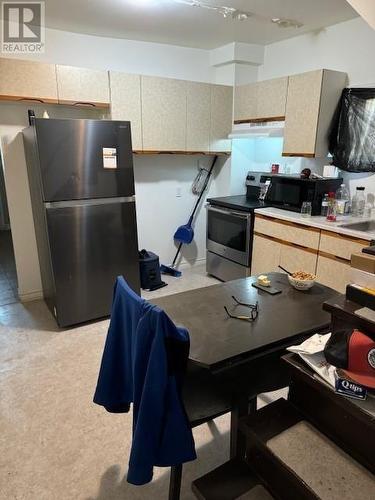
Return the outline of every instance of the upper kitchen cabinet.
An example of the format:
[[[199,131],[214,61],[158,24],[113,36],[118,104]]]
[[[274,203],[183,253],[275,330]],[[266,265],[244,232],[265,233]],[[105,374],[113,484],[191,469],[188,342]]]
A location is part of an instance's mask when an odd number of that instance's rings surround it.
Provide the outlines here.
[[[55,65],[43,63],[4,58],[0,58],[0,99],[5,100],[34,100],[39,102],[52,103],[57,103],[58,100],[56,74]]]
[[[283,120],[285,116],[288,82],[288,77],[284,77],[238,86],[235,87],[234,105],[234,123],[240,123],[273,120]]]
[[[227,137],[231,133],[232,127],[233,101],[233,87],[221,85],[211,85],[211,96],[210,141],[210,152],[231,152],[231,140]]]
[[[328,137],[331,121],[340,98],[342,91],[346,84],[347,78],[346,73],[327,70],[317,70],[289,77],[285,122],[283,156],[317,157],[328,155]]]
[[[143,149],[142,134],[142,117],[141,94],[141,79],[140,75],[122,73],[110,71],[110,78],[111,102],[111,116],[113,120],[131,121],[132,146],[134,151],[140,151]]]
[[[211,102],[211,85],[209,84],[193,82],[187,82],[187,125],[186,148],[187,151],[196,152],[200,151],[205,152],[209,151],[210,137],[210,124]]]
[[[107,71],[97,70],[68,66],[57,65],[56,67],[59,103],[64,104],[83,105],[90,105],[94,107],[108,107],[110,102],[108,73]]]
[[[252,84],[239,85],[234,88],[234,123],[238,123],[249,122],[257,118],[257,101],[258,83],[250,83]]]
[[[187,82],[179,80],[158,77],[141,76],[142,111],[143,151],[175,151],[177,152],[186,150],[187,114]]]
[[[288,82],[288,77],[281,78],[273,79],[259,82],[257,94],[257,114],[256,118],[259,120],[283,120],[285,116],[287,98]]]

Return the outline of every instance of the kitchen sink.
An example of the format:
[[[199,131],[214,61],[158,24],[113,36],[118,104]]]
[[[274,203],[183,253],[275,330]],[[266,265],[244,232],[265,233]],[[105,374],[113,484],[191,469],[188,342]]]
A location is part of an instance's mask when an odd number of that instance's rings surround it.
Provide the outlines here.
[[[340,227],[354,230],[358,231],[369,232],[374,232],[375,234],[375,219],[374,221],[370,220],[371,221],[366,221],[341,225]]]

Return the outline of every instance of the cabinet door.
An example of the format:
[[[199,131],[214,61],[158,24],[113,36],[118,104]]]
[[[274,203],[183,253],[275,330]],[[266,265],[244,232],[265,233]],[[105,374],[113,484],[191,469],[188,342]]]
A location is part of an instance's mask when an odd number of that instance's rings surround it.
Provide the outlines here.
[[[369,245],[369,241],[357,239],[353,239],[344,235],[337,233],[329,232],[323,230],[321,233],[321,237],[319,249],[321,252],[325,252],[343,259],[350,261],[351,257],[353,253],[361,252],[363,248]]]
[[[211,85],[211,112],[210,135],[210,151],[215,152],[226,152],[231,150],[231,141],[227,136],[231,133],[232,127],[233,103],[233,87],[220,85]]]
[[[187,82],[187,127],[186,150],[189,151],[201,151],[205,152],[209,151],[210,129],[211,87],[209,84],[191,82]]]
[[[257,101],[258,83],[250,83],[252,84],[239,85],[234,88],[234,121],[237,122],[246,121],[250,121],[258,117],[257,108]]]
[[[253,250],[251,270],[251,274],[254,275],[266,273],[274,271],[279,271],[278,267],[280,260],[280,255],[281,245],[280,243],[266,237],[259,235],[254,235],[253,246]]]
[[[277,118],[281,119],[285,116],[288,84],[288,77],[280,78],[263,81],[258,83],[257,92],[257,104],[256,117],[259,119],[273,119]]]
[[[186,151],[186,146],[187,99],[187,82],[179,80],[156,77],[142,76],[141,81],[142,109],[143,149],[147,151]]]
[[[315,156],[315,152],[319,112],[322,86],[323,70],[319,70],[291,76],[289,78],[286,109],[284,137],[283,155],[300,156]]]
[[[341,293],[345,293],[347,284],[350,282],[350,262],[340,261],[339,259],[324,257],[326,256],[319,255],[317,265],[317,281],[324,285],[325,285],[334,289]]]
[[[324,69],[323,72],[322,95],[321,94],[319,117],[315,152],[315,156],[320,157],[326,157],[329,149],[329,135],[330,135],[332,119],[336,110],[342,94],[343,89],[347,86],[347,73],[329,70]]]
[[[57,92],[56,69],[55,65],[36,62],[12,59],[0,58],[0,99],[9,100],[22,100],[33,99],[44,102],[57,103]]]
[[[319,248],[320,230],[315,228],[308,228],[299,224],[295,224],[288,222],[257,215],[255,219],[254,230],[259,233],[285,241],[301,246],[317,250]]]
[[[57,74],[58,94],[60,104],[92,104],[98,107],[107,107],[110,101],[109,94],[109,83],[107,71],[97,70],[68,66],[56,65]]]
[[[291,272],[303,271],[308,272],[314,274],[316,273],[317,257],[317,253],[312,252],[307,249],[300,248],[293,246],[281,244],[280,259],[280,265],[286,269]]]
[[[118,72],[110,72],[111,106],[111,116],[113,120],[122,120],[131,122],[132,145],[133,150],[142,150],[143,146],[142,141],[142,127],[141,104],[141,80],[140,75],[127,74]]]

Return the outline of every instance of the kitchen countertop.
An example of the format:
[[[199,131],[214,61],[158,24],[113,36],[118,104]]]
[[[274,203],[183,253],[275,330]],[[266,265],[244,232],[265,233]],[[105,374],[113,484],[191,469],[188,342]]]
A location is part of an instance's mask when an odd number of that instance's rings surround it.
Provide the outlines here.
[[[325,217],[320,216],[302,217],[300,213],[280,209],[272,207],[268,207],[266,208],[256,209],[255,212],[261,215],[287,221],[307,226],[338,233],[350,237],[359,238],[368,241],[375,239],[375,232],[367,232],[343,228],[342,225],[370,220],[369,218],[363,218],[348,216],[339,216],[337,222],[328,222]]]

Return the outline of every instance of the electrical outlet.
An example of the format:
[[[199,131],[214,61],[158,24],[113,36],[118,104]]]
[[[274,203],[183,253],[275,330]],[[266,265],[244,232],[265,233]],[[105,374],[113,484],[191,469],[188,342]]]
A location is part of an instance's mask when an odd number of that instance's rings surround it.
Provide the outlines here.
[[[182,197],[182,190],[180,186],[179,185],[176,189],[176,196],[177,198]]]

